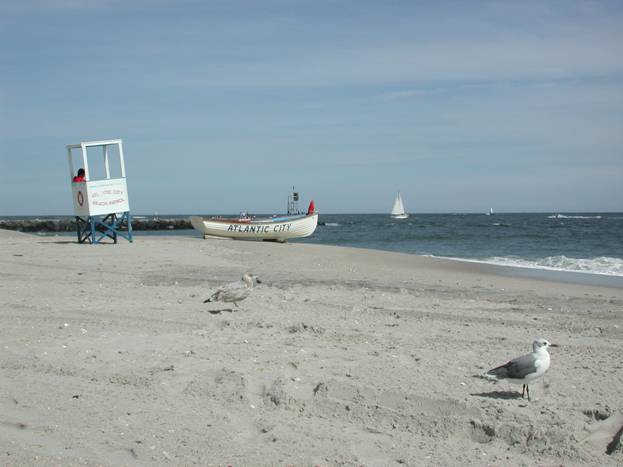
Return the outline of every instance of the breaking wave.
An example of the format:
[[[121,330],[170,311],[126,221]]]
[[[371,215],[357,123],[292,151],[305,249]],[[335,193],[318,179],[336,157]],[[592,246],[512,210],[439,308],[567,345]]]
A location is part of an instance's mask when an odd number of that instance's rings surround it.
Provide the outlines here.
[[[553,219],[601,219],[602,217],[601,215],[593,216],[572,215],[554,214],[556,215],[552,215],[548,216],[548,218]]]
[[[623,259],[603,256],[589,259],[579,258],[572,258],[564,256],[552,256],[538,259],[530,260],[512,257],[492,257],[480,260],[459,258],[453,258],[462,261],[474,262],[498,265],[537,269],[541,269],[572,272],[579,272],[615,276],[623,276]]]

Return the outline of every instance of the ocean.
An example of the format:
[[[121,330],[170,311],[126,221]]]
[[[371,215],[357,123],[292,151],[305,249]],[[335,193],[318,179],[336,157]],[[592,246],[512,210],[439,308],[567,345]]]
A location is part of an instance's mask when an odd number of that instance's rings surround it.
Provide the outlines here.
[[[292,242],[322,244],[366,248],[464,260],[530,270],[578,272],[614,277],[623,277],[623,213],[576,213],[554,214],[550,213],[474,214],[413,214],[406,220],[393,220],[386,214],[321,214],[319,218],[320,224],[312,236],[304,239],[297,239]],[[194,230],[167,230],[163,231],[135,231],[135,236],[148,235],[198,235]],[[171,215],[161,217],[174,218],[188,217]]]
[[[618,213],[584,214],[536,214],[417,214],[403,220],[393,220],[387,215],[322,215],[320,220],[326,224],[318,228],[312,237],[301,241],[316,243],[368,248],[466,260],[507,266],[581,272],[618,276],[623,276],[623,214]]]

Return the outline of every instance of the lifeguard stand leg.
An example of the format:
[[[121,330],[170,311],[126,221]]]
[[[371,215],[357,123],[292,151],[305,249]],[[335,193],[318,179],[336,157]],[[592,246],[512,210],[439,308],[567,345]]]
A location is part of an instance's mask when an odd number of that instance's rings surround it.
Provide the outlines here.
[[[93,243],[92,239],[94,238],[94,229],[95,227],[92,221],[91,217],[84,218],[77,216],[75,217],[76,223],[77,235],[78,239],[78,243]]]
[[[84,243],[88,241],[91,243],[91,224],[88,218],[87,219],[81,218],[83,217],[75,216],[76,222],[78,241],[80,243]]]
[[[133,242],[130,211],[122,213],[121,218],[114,214],[109,214],[105,216],[90,216],[85,219],[76,215],[77,234],[79,243],[85,243],[98,244],[105,238],[111,238],[116,245],[119,236],[126,238],[129,242]],[[120,230],[125,221],[127,224],[127,232]]]
[[[129,211],[123,214],[126,219],[127,225],[127,239],[131,244],[133,241],[133,235],[131,221],[131,215]]]
[[[96,233],[95,225],[95,221],[94,217],[90,216],[89,216],[90,236],[90,243],[93,244],[98,242],[96,241],[95,240],[95,231]]]

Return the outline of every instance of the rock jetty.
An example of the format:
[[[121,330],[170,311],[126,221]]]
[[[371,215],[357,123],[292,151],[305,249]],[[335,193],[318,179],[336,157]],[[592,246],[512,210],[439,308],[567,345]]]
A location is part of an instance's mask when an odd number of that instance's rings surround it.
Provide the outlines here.
[[[39,218],[17,219],[0,219],[0,229],[12,230],[23,232],[67,232],[76,230],[76,223],[74,217],[65,217],[63,218]],[[192,229],[192,226],[188,218],[168,218],[132,218],[132,230],[144,231]]]

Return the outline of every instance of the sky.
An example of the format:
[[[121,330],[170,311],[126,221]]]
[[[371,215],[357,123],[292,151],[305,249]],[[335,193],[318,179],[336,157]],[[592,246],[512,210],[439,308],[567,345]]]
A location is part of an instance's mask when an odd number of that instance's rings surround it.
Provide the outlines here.
[[[623,1],[527,1],[209,0],[3,0],[0,4],[0,215],[73,215],[66,145],[86,141],[119,138],[123,139],[130,206],[134,214],[266,213],[284,212],[293,185],[300,192],[303,206],[312,198],[321,213],[389,213],[398,189],[409,213],[486,212],[562,212],[623,211]],[[94,154],[88,166],[103,162]]]

